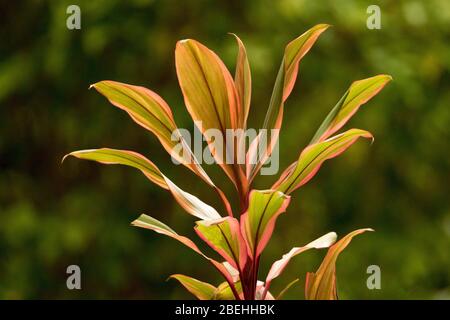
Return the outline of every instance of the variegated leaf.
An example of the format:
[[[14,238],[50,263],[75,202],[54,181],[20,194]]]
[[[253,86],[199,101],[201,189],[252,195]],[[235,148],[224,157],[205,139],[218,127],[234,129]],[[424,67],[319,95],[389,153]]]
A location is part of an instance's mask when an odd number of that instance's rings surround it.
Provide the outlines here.
[[[341,128],[358,110],[360,106],[364,104],[381,91],[388,82],[392,80],[392,77],[388,75],[378,75],[373,77],[353,82],[349,89],[330,112],[325,119],[315,134],[310,143],[311,144],[322,141],[326,139]]]
[[[104,148],[100,149],[95,149],[75,151],[65,156],[63,160],[68,156],[72,156],[83,159],[99,162],[105,164],[119,164],[133,167],[138,169],[150,180],[163,188],[168,189],[172,194],[178,203],[189,213],[203,220],[211,220],[221,218],[220,214],[212,207],[208,205],[196,197],[184,191],[174,184],[170,179],[163,175],[157,167],[149,160],[140,154],[132,151]]]
[[[324,24],[318,24],[300,36],[289,43],[286,47],[280,68],[275,83],[261,133],[254,140],[251,145],[247,154],[247,165],[246,172],[247,178],[251,181],[271,154],[275,146],[278,139],[278,131],[281,127],[283,116],[284,104],[293,89],[298,74],[299,64],[301,60],[312,47],[321,33],[325,31],[330,25]],[[263,142],[265,146],[262,153],[258,145]],[[272,136],[269,131],[274,129],[275,134]]]
[[[336,278],[336,261],[339,255],[348,245],[351,241],[353,237],[364,232],[374,230],[367,228],[356,230],[348,234],[340,240],[330,247],[318,270],[314,273],[307,273],[305,288],[305,298],[308,300],[333,300],[337,299]]]
[[[272,189],[280,191],[289,194],[306,183],[316,174],[323,162],[339,155],[343,152],[361,137],[373,139],[373,137],[368,131],[357,129],[350,129],[350,130],[321,142],[309,146],[302,151],[299,158],[295,163],[290,165],[281,175],[279,180],[272,186]]]
[[[241,229],[249,249],[248,250],[251,257],[258,257],[266,246],[272,234],[276,220],[281,213],[285,211],[290,201],[290,197],[276,190],[252,190],[249,197],[249,205],[247,211],[241,217]]]

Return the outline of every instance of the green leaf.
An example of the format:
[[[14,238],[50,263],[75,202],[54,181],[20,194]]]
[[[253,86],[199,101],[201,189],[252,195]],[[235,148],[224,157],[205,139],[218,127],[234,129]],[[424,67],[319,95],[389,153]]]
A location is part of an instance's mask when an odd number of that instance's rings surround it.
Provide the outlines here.
[[[163,175],[157,167],[149,160],[140,154],[132,151],[103,148],[101,149],[96,149],[76,151],[69,154],[64,157],[63,160],[68,156],[72,156],[83,159],[95,161],[105,164],[119,164],[133,167],[139,169],[148,178],[153,182],[165,189],[168,189],[172,194],[176,201],[190,214],[204,220],[217,219],[221,217],[219,213],[215,209],[194,196],[184,191],[174,184],[170,179]]]
[[[227,217],[216,220],[204,221],[198,221],[195,230],[200,237],[211,247],[223,257],[235,268],[239,270],[243,270],[247,260],[247,252],[244,240],[241,234],[237,219],[230,217]]]
[[[276,298],[276,300],[281,300],[282,298],[285,294],[293,285],[299,281],[298,277],[297,279],[294,280],[287,284],[284,289],[280,292]]]
[[[360,106],[364,104],[381,91],[388,82],[392,80],[391,75],[378,75],[373,77],[353,82],[351,86],[327,116],[317,131],[310,143],[311,144],[322,141],[326,139],[341,128],[358,110]]]
[[[274,262],[270,269],[265,282],[267,291],[268,290],[273,279],[279,276],[284,270],[292,258],[310,249],[316,249],[327,248],[335,242],[337,236],[335,232],[331,232],[301,247],[295,247],[291,249],[288,253],[283,255],[281,259]]]
[[[205,282],[200,281],[191,277],[179,274],[176,274],[169,277],[177,280],[190,292],[200,300],[211,300],[214,298],[217,288],[210,284]],[[232,296],[231,289],[230,291]]]
[[[319,37],[330,25],[325,24],[318,24],[304,33],[300,36],[292,41],[286,46],[283,58],[276,79],[269,105],[265,118],[261,133],[251,144],[247,156],[248,160],[246,174],[250,182],[268,158],[272,152],[278,139],[278,132],[273,136],[268,132],[272,129],[279,130],[281,127],[283,116],[284,104],[291,92],[297,79],[299,64],[301,60],[311,48]],[[259,155],[260,151],[259,143],[265,142],[263,154]]]
[[[235,300],[235,298],[233,293],[229,285],[230,284],[226,282],[222,282],[217,288],[214,296],[214,300]],[[241,283],[242,282],[238,281],[234,283],[234,284],[239,295],[242,295],[242,288]]]
[[[367,231],[374,231],[371,229],[367,228],[357,230],[350,233],[330,247],[322,263],[316,273],[307,273],[305,288],[305,298],[308,300],[336,300],[338,297],[336,287],[336,261],[339,255],[348,245],[351,241],[353,237]]]
[[[273,232],[276,220],[281,213],[285,211],[291,198],[279,191],[273,190],[252,190],[249,197],[249,206],[246,212],[241,217],[241,223],[242,233],[244,236],[249,249],[249,254],[251,257],[255,257],[259,256],[267,244]]]
[[[302,151],[298,160],[289,166],[282,174],[277,182],[271,188],[289,194],[306,183],[316,174],[323,162],[339,155],[343,152],[361,137],[374,139],[373,137],[368,131],[357,129],[350,129],[350,130],[321,142],[309,146]]]

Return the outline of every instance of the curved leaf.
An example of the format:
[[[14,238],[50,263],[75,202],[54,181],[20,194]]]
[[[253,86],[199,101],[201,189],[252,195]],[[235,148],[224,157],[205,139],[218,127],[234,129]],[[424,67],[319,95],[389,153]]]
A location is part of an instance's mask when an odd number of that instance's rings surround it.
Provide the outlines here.
[[[244,269],[247,259],[247,252],[244,240],[239,229],[239,223],[237,219],[230,217],[226,217],[216,220],[202,221],[198,221],[195,230],[200,237],[210,246],[229,262],[232,267],[240,270]]]
[[[63,157],[63,162],[68,156],[73,156],[80,159],[95,161],[104,164],[119,164],[129,166],[138,169],[150,180],[164,189],[169,189],[163,176],[155,164],[139,153],[133,151],[112,149],[108,148],[101,148],[99,149],[91,149],[75,151],[68,154]]]
[[[195,243],[187,237],[179,235],[173,230],[169,227],[163,223],[156,219],[142,213],[138,218],[131,223],[134,227],[135,226],[155,231],[156,232],[170,237],[182,243],[193,250],[213,264],[213,265],[224,277],[230,285],[236,296],[239,296],[234,286],[234,282],[232,276],[224,265],[202,253]]]
[[[357,129],[351,129],[343,133],[335,136],[324,141],[309,146],[302,151],[299,158],[295,163],[290,165],[282,174],[280,178],[271,188],[288,194],[306,183],[316,174],[323,162],[339,155],[343,152],[361,137],[374,139],[373,137],[368,131]]]
[[[344,95],[330,112],[325,119],[312,139],[310,143],[311,144],[322,141],[326,139],[341,128],[357,111],[360,106],[364,104],[381,91],[388,82],[392,80],[391,75],[378,75],[373,77],[353,82]]]
[[[305,298],[308,300],[333,300],[337,299],[336,280],[336,261],[339,255],[347,246],[351,241],[353,237],[364,232],[373,230],[369,228],[356,230],[348,234],[332,246],[329,249],[322,263],[316,272],[317,273],[307,273],[305,288]]]
[[[170,179],[163,175],[157,167],[149,160],[140,154],[132,151],[104,148],[100,149],[95,149],[76,151],[69,154],[64,157],[63,160],[69,156],[73,156],[82,159],[96,161],[105,164],[119,164],[133,167],[140,170],[153,182],[165,189],[168,189],[172,194],[178,203],[190,214],[204,220],[217,219],[221,217],[219,213],[215,209],[194,196],[184,191],[175,185]]]
[[[180,274],[174,274],[169,277],[177,280],[190,292],[200,300],[211,300],[214,298],[217,288],[210,284],[193,278],[191,277]]]
[[[279,69],[262,129],[264,129],[252,143],[247,154],[247,168],[246,172],[247,178],[251,181],[272,152],[278,139],[278,131],[274,136],[270,135],[268,131],[272,129],[279,130],[281,127],[285,102],[289,96],[294,86],[298,74],[299,64],[301,60],[312,47],[321,33],[325,31],[330,25],[325,24],[318,24],[307,31],[297,38],[292,41],[286,46],[283,58]],[[262,155],[257,155],[260,151],[258,146],[263,140],[265,143],[265,150]]]
[[[214,300],[235,300],[235,297],[230,286],[228,282],[223,282],[218,286],[214,295]],[[239,294],[242,298],[243,297],[241,281],[238,281],[234,283],[236,290]]]
[[[128,113],[133,120],[141,126],[150,131],[156,136],[169,154],[175,159],[190,169],[210,185],[215,186],[198,162],[190,148],[178,132],[178,129],[174,120],[172,112],[167,103],[158,95],[154,92],[144,87],[140,86],[131,85],[114,81],[106,80],[90,85],[110,101],[110,103]],[[182,146],[178,153],[178,146]]]
[[[290,197],[279,191],[273,190],[252,190],[249,197],[249,206],[245,214],[241,215],[241,229],[249,249],[248,249],[250,257],[255,257],[259,256],[267,244],[271,236],[278,216],[285,211],[290,201]]]
[[[295,247],[291,249],[288,253],[283,255],[281,259],[273,263],[266,278],[266,288],[268,289],[270,285],[272,280],[279,276],[293,257],[301,253],[313,248],[318,249],[322,248],[326,248],[333,244],[336,240],[337,236],[335,232],[331,232],[313,241],[302,247]]]
[[[143,214],[141,214],[138,218],[131,223],[134,227],[135,226],[155,231],[156,232],[170,237],[182,243],[196,252],[201,255],[204,256],[204,255],[193,241],[188,238],[184,236],[178,235],[175,231],[165,224],[158,220],[150,216]]]

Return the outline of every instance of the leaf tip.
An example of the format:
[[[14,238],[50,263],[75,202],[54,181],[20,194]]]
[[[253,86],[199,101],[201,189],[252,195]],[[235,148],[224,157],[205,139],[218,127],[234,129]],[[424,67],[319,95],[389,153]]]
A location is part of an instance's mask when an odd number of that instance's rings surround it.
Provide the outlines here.
[[[326,23],[322,23],[317,25],[320,29],[327,29],[331,27],[333,27],[333,25]]]
[[[93,88],[97,90],[98,90],[99,83],[100,84],[106,81],[100,81],[92,84],[90,84],[90,85],[88,89],[89,89],[89,90]]]
[[[63,163],[67,157],[72,156],[72,153],[67,153],[69,154],[64,155],[61,160],[61,164],[63,164]]]
[[[169,277],[167,277],[165,281],[167,282],[172,279],[177,279],[177,276],[179,276],[179,274],[174,274],[170,275]]]

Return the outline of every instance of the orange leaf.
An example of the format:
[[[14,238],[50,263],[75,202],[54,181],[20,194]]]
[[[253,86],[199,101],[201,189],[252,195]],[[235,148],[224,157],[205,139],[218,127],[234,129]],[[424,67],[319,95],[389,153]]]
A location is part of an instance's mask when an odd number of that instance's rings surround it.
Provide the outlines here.
[[[364,232],[373,230],[369,228],[355,230],[348,234],[340,240],[330,247],[322,263],[316,273],[307,273],[307,277],[305,287],[305,298],[308,300],[334,300],[338,299],[336,285],[336,261],[339,255],[348,245],[351,241],[353,237]]]

